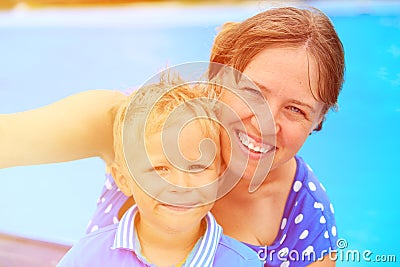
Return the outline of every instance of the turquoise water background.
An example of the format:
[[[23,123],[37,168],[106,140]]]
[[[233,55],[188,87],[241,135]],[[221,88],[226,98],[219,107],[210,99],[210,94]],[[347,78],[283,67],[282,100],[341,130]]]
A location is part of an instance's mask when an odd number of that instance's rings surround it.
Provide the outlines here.
[[[265,8],[266,4],[254,3],[238,6],[137,6],[126,8],[109,8],[60,10],[50,9],[29,11],[21,7],[12,11],[0,11],[0,113],[17,112],[45,105],[77,92],[93,89],[112,89],[123,90],[140,85],[156,72],[167,66],[193,61],[207,61],[217,26],[226,21],[242,20]],[[312,2],[330,16],[344,44],[346,56],[346,80],[339,102],[339,112],[329,114],[323,131],[312,135],[299,153],[311,166],[325,187],[334,205],[339,237],[346,240],[348,246],[341,251],[357,250],[361,252],[368,250],[374,255],[395,255],[400,263],[400,234],[397,225],[400,220],[399,166],[400,134],[400,2],[376,2],[360,1],[352,3],[342,2],[335,4]],[[84,234],[86,225],[93,211],[104,180],[104,165],[100,159],[94,158],[71,162],[0,170],[0,231],[35,238],[71,244]],[[338,266],[397,266],[396,264],[361,261],[338,261]]]

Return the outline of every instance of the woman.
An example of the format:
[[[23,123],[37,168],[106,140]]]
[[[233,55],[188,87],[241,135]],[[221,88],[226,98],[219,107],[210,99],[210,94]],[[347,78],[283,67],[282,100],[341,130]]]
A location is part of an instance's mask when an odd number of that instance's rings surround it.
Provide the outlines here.
[[[240,117],[239,121],[230,123],[228,131],[235,137],[231,143],[227,134],[221,136],[223,159],[228,161],[231,151],[242,153],[250,159],[241,180],[229,193],[216,202],[213,213],[224,229],[224,233],[243,242],[255,250],[268,266],[334,266],[330,251],[336,248],[337,235],[332,206],[322,186],[304,161],[296,155],[310,134],[321,129],[324,118],[329,109],[335,106],[342,86],[344,73],[344,57],[342,45],[329,19],[317,9],[303,9],[287,7],[268,10],[252,17],[241,23],[226,23],[216,38],[211,55],[211,61],[231,66],[249,77],[261,91],[246,88],[250,94],[266,97],[274,119],[275,133],[275,144],[269,143],[261,134],[253,113],[234,95],[227,91],[221,91],[221,100],[235,110]],[[75,95],[43,108],[18,114],[2,115],[0,133],[0,145],[3,149],[0,158],[0,167],[64,161],[96,156],[102,157],[108,166],[115,156],[112,147],[112,126],[115,110],[119,102],[126,97],[121,93],[108,91],[90,91]],[[106,183],[98,204],[98,209],[89,226],[89,232],[117,221],[131,203],[117,190],[111,176],[107,175]],[[254,150],[254,146],[265,146],[275,154],[268,176],[255,192],[249,194],[248,187],[260,158]],[[246,134],[239,134],[236,128],[239,123],[245,126]],[[35,159],[30,158],[31,150],[35,150]],[[63,121],[57,119],[63,113]],[[24,136],[28,128],[30,135]],[[37,136],[48,137],[37,140]],[[36,127],[29,127],[34,122]]]

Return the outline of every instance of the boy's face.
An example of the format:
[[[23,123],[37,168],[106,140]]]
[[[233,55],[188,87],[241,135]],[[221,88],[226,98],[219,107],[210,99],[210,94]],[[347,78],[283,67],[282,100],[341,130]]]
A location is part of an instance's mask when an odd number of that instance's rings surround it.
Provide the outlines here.
[[[211,208],[217,195],[217,180],[220,170],[220,163],[219,140],[213,140],[216,150],[206,148],[201,152],[199,148],[201,141],[209,137],[202,131],[198,122],[192,121],[183,127],[178,138],[179,128],[173,126],[165,129],[163,133],[164,146],[162,145],[161,132],[145,136],[146,156],[138,152],[136,159],[134,175],[136,179],[128,179],[131,191],[140,211],[141,219],[158,227],[180,231],[198,224]],[[170,148],[168,144],[178,144],[180,152]],[[216,153],[209,153],[209,151],[216,151]],[[168,153],[165,155],[166,149]]]

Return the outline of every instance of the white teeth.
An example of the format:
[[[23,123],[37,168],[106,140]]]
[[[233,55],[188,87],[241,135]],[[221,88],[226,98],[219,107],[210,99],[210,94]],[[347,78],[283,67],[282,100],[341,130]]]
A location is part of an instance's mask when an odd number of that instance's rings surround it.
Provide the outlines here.
[[[249,143],[248,139],[244,139],[243,141],[242,139],[242,143],[246,145],[247,147],[249,144]]]
[[[238,135],[240,140],[243,145],[256,152],[260,152],[265,154],[269,149],[269,148],[264,147],[256,146],[252,143],[251,142],[249,137],[245,134],[241,132],[240,131]]]
[[[254,146],[253,143],[249,143],[248,147],[253,150],[254,150]]]

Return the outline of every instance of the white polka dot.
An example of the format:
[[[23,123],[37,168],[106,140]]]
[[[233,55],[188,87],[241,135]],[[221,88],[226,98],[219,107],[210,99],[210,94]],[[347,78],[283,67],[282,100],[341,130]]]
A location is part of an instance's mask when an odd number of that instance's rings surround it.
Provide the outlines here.
[[[89,220],[89,221],[86,227],[87,228],[91,225],[92,221],[93,220]]]
[[[101,199],[101,203],[104,203],[106,199],[104,197],[102,198]]]
[[[113,223],[116,224],[119,222],[118,218],[114,216],[113,219]]]
[[[109,179],[107,178],[105,182],[105,187],[108,189],[106,190],[111,190],[113,187]]]
[[[320,183],[320,185],[324,192],[325,191],[326,193],[326,190],[322,183]]]
[[[301,238],[301,240],[306,238],[308,236],[309,232],[308,230],[304,230],[299,237],[300,240]]]
[[[330,205],[330,209],[333,215],[334,212],[334,209],[332,203]]]
[[[325,238],[329,238],[329,235],[328,231],[325,231],[324,236]]]
[[[333,226],[331,231],[333,236],[336,236],[337,233],[336,226]]]
[[[316,191],[316,186],[313,182],[309,182],[308,185],[311,191]]]
[[[278,254],[280,258],[284,258],[288,256],[289,250],[287,247],[285,247],[281,249],[278,253]]]
[[[93,232],[99,229],[98,225],[94,225],[91,230],[90,232]]]
[[[282,244],[286,238],[286,234],[284,234],[284,235],[280,241],[280,244]]]
[[[296,216],[295,220],[295,224],[299,224],[303,219],[303,214],[298,214],[300,215]]]
[[[285,261],[281,263],[280,266],[281,267],[287,267],[291,264],[290,263],[289,261]]]
[[[112,208],[112,203],[108,205],[104,212],[106,214],[110,212]]]
[[[310,245],[311,246],[309,246],[302,252],[302,256],[309,256],[312,252],[313,254],[314,248],[314,247]]]
[[[294,192],[298,192],[302,186],[302,183],[300,181],[296,181],[293,186],[293,188]]]
[[[298,205],[298,201],[296,201],[295,204],[296,207]]]
[[[318,202],[315,202],[314,204],[314,208],[318,208],[322,210],[323,212],[324,209],[323,204]]]
[[[287,222],[287,219],[285,218],[283,218],[281,224],[281,229],[282,231],[285,227]]]
[[[120,192],[122,190],[119,188],[118,187],[117,192]]]
[[[325,224],[326,222],[326,220],[324,216],[322,215],[320,218],[320,222],[321,224]]]

